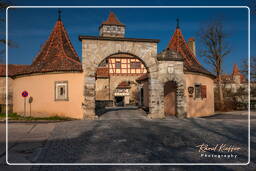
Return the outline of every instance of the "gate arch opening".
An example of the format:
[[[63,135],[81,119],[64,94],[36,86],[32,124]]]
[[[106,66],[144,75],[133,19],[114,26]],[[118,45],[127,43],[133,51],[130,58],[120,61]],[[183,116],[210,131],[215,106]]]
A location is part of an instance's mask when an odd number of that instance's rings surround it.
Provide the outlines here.
[[[141,87],[139,82],[136,82],[138,78],[149,73],[148,68],[143,60],[136,56],[132,54],[119,52],[120,53],[115,53],[105,58],[101,61],[96,69],[95,78],[95,82],[96,82],[95,86],[96,92],[95,101],[96,105],[95,107],[96,109],[101,108],[119,106],[130,106],[128,105],[137,106],[140,104],[140,91]]]

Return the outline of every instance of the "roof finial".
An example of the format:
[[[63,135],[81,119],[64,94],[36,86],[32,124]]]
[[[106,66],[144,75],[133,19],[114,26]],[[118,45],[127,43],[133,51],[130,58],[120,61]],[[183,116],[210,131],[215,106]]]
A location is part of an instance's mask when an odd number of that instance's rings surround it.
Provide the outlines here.
[[[176,21],[177,23],[176,28],[179,28],[179,18],[177,18]]]
[[[62,10],[58,9],[58,19],[60,22],[61,18],[61,11]]]

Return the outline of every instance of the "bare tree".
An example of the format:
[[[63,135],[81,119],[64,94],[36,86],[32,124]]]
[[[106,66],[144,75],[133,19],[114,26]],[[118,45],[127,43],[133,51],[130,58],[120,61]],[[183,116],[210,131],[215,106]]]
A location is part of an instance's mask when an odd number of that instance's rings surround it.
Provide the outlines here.
[[[255,82],[256,80],[256,56],[252,56],[250,59],[250,78],[252,82]],[[242,68],[241,72],[244,73],[245,76],[248,76],[248,71],[249,69],[248,64],[248,60],[247,58],[242,61],[243,66],[242,64]]]
[[[256,13],[256,0],[251,0],[247,3],[245,4],[248,5],[250,8],[252,16],[253,15],[255,15]]]
[[[0,0],[0,63],[4,63],[5,59],[4,61],[5,51],[6,50],[5,47],[6,43],[5,34],[5,11],[7,7],[11,5],[12,4],[8,1],[2,1]],[[9,40],[8,41],[8,46],[13,47],[17,47],[13,41]]]
[[[215,20],[213,21],[202,26],[202,27],[199,33],[198,33],[200,41],[202,45],[200,52],[201,57],[211,66],[213,70],[216,75],[217,79],[218,94],[220,105],[220,106],[221,111],[224,107],[224,102],[222,86],[221,73],[222,75],[222,66],[224,58],[230,53],[230,49],[227,44],[226,41],[227,35],[225,32],[224,34],[223,25],[219,20]]]
[[[251,79],[252,81],[256,81],[256,56],[252,56],[254,57],[251,57],[250,64],[250,69]]]

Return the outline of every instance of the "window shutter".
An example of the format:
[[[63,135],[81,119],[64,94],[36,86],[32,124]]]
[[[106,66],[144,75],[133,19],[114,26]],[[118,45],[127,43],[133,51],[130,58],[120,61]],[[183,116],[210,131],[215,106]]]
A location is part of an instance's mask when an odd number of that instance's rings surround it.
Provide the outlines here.
[[[206,85],[201,85],[201,98],[206,98],[207,96],[207,92]]]

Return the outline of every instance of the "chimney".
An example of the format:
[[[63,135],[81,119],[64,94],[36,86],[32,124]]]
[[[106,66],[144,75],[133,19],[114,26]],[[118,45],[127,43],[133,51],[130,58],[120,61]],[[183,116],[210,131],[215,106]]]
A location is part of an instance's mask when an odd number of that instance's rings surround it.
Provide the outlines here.
[[[188,40],[188,44],[187,42],[189,48],[190,48],[196,58],[196,53],[195,40],[194,38],[189,38]]]

